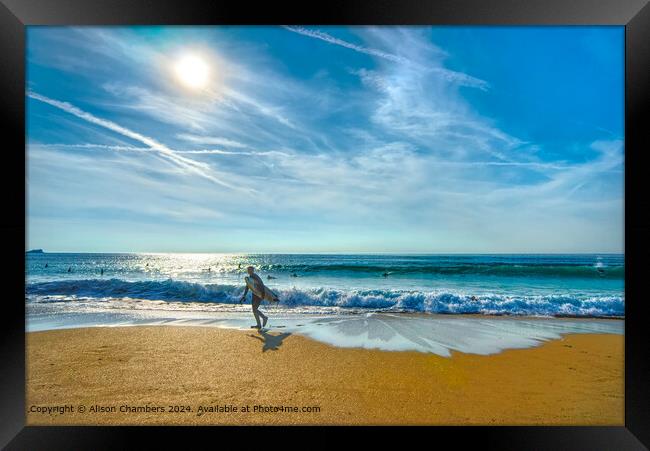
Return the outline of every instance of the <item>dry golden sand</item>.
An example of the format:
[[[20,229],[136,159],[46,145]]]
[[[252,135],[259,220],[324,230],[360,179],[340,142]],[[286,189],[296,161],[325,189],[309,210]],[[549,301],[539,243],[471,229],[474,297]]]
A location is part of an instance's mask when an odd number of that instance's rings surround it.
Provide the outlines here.
[[[27,333],[27,421],[28,425],[55,424],[442,424],[564,424],[624,425],[624,381],[623,336],[591,334],[568,335],[535,348],[512,350],[489,356],[454,353],[450,359],[431,354],[336,348],[301,336],[271,332],[264,334],[204,327],[158,327],[90,328]],[[320,413],[207,413],[197,416],[197,407],[218,405],[253,406],[257,404],[279,406],[320,406]],[[122,406],[190,406],[193,412],[121,413],[118,409]],[[57,415],[29,412],[31,406],[53,406],[66,404],[74,406],[76,412]],[[78,405],[115,406],[116,413],[78,413]]]

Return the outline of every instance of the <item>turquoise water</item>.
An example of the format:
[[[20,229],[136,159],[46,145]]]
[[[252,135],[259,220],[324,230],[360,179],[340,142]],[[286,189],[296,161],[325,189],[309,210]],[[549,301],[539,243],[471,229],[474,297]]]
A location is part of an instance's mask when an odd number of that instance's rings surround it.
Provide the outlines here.
[[[103,254],[46,253],[26,255],[26,297],[30,313],[57,312],[118,308],[197,311],[236,311],[244,285],[245,268],[252,264],[268,286],[279,294],[281,301],[276,308],[296,313],[312,313],[357,311],[374,312],[474,313],[480,314],[596,317],[624,316],[624,256],[619,254],[540,255],[404,255],[156,254]]]

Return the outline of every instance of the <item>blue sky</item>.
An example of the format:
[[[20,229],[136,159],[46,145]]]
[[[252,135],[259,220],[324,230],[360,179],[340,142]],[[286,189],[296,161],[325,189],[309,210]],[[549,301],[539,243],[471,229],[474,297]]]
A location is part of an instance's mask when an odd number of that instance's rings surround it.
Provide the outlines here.
[[[620,27],[58,27],[31,27],[27,35],[27,248],[73,252],[397,252],[448,253],[555,252],[623,252],[624,235],[624,28]],[[204,75],[194,86],[187,72]]]

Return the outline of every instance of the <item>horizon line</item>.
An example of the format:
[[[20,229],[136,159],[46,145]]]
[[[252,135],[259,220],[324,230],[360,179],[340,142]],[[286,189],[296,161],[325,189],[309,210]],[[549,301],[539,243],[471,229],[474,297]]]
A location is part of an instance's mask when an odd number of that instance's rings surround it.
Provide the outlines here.
[[[204,254],[241,255],[361,255],[365,254],[380,255],[593,255],[598,254],[621,255],[625,255],[625,251],[617,252],[608,251],[600,252],[596,251],[574,252],[564,252],[560,251],[550,252],[462,252],[431,252],[409,251],[367,251],[355,252],[351,251],[291,252],[265,252],[261,251],[257,252],[239,251],[232,252],[216,251],[46,251],[40,248],[33,248],[25,251],[25,253],[38,254],[148,254]],[[35,250],[42,250],[42,252],[30,252]]]

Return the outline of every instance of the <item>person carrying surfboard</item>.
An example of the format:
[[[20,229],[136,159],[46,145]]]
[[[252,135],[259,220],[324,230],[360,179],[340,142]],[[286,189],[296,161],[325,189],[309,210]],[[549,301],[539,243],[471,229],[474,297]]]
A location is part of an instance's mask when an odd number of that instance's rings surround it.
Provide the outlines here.
[[[270,292],[267,287],[265,287],[262,280],[254,271],[254,266],[248,266],[247,271],[250,277],[245,277],[246,285],[244,292],[240,299],[240,305],[244,300],[250,288],[252,295],[252,309],[257,325],[250,328],[262,329],[267,323],[268,317],[258,310],[262,301],[266,296],[266,292]],[[262,319],[262,323],[260,326],[260,316]]]

